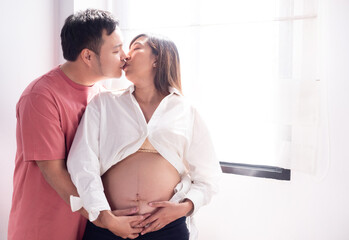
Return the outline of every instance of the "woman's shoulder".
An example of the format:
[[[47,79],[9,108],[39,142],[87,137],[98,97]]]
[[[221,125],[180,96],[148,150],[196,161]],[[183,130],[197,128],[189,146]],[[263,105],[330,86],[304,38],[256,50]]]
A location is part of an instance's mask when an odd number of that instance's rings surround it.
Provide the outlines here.
[[[182,107],[183,107],[192,111],[196,111],[196,105],[194,100],[189,97],[188,97],[184,95],[178,95],[175,97],[176,99],[177,104],[182,105]]]

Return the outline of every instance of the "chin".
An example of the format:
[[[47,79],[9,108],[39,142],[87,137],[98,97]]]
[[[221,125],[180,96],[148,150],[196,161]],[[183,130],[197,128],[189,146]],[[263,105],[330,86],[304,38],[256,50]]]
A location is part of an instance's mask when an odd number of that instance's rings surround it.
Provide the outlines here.
[[[122,76],[122,72],[119,72],[114,74],[110,77],[113,78],[120,78]]]
[[[125,75],[126,79],[133,83],[135,82],[131,79],[133,78],[129,78],[131,77],[125,73]]]
[[[121,78],[122,74],[117,74],[119,75],[114,76],[114,78]]]
[[[125,71],[125,76],[128,80],[133,81],[131,80],[132,78],[132,74],[130,74],[130,72]]]

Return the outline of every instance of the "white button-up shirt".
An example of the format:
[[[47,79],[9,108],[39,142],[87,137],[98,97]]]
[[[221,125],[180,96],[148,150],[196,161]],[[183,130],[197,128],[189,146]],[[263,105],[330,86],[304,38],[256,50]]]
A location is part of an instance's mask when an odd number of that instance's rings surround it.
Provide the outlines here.
[[[67,164],[68,170],[80,196],[83,206],[89,213],[90,220],[94,221],[101,210],[111,210],[104,193],[101,177],[107,170],[139,149],[147,137],[157,151],[176,168],[182,179],[181,183],[177,185],[173,199],[179,201],[185,198],[190,199],[194,205],[194,213],[203,205],[207,204],[218,189],[218,180],[221,170],[206,126],[194,107],[174,88],[170,88],[170,94],[163,99],[153,114],[149,122],[147,123],[140,107],[133,94],[134,84],[124,91],[111,91],[100,93],[89,103],[82,118],[69,153]]]

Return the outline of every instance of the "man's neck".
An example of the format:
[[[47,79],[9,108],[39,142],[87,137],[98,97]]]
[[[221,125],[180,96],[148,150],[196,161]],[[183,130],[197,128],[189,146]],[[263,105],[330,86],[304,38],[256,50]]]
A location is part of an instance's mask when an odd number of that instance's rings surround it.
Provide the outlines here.
[[[93,75],[84,65],[79,63],[80,62],[72,62],[68,61],[63,64],[60,68],[69,79],[78,84],[85,86],[91,86],[93,85],[100,80],[103,80],[100,78],[94,77],[94,73]]]

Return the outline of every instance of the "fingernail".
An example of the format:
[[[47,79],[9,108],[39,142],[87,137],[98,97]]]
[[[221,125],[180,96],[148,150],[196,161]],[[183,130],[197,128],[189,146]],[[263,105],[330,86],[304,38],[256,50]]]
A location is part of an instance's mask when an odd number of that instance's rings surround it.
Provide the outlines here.
[[[149,206],[153,206],[153,203],[149,203]]]

